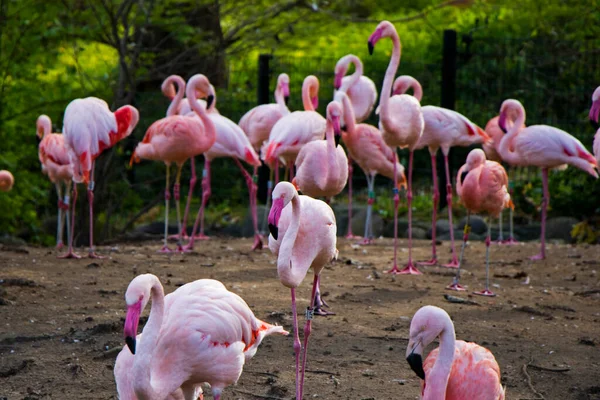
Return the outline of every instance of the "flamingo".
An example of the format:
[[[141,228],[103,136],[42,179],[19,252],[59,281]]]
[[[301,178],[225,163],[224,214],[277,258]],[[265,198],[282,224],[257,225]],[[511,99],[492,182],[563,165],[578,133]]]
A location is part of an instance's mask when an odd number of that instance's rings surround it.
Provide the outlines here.
[[[370,115],[377,100],[377,89],[373,81],[369,78],[363,75],[363,65],[360,59],[351,53],[339,59],[335,67],[334,89],[335,87],[334,100],[342,103],[338,93],[342,92],[348,95],[353,108],[356,119],[356,123],[360,123],[366,120]],[[350,222],[352,219],[352,187],[353,165],[352,160],[349,156],[348,161],[348,172],[349,176],[348,183],[348,230],[346,238],[351,239],[358,238],[352,232],[352,225]],[[347,72],[350,63],[354,64],[355,72],[350,76],[344,76]]]
[[[423,380],[421,399],[426,400],[503,400],[505,396],[505,390],[500,383],[500,369],[492,353],[487,349],[475,343],[456,340],[454,325],[446,311],[437,307],[429,305],[421,308],[413,316],[410,327],[409,341],[406,352],[407,361],[415,373]],[[425,348],[437,338],[441,344],[428,355],[423,366],[422,355]]]
[[[81,258],[73,250],[74,214],[77,196],[77,183],[87,183],[87,194],[89,206],[90,228],[90,246],[88,256],[92,258],[101,258],[94,252],[93,241],[93,224],[94,174],[95,160],[106,149],[111,147],[124,138],[129,136],[139,121],[139,114],[137,109],[129,105],[124,106],[112,113],[104,100],[94,97],[90,97],[82,99],[76,99],[70,102],[65,111],[63,123],[63,130],[64,140],[73,170],[73,193],[68,252],[59,258]]]
[[[467,216],[460,255],[459,266],[452,284],[447,288],[453,290],[465,290],[459,283],[460,273],[464,252],[470,229],[469,222],[471,213],[485,213],[493,217],[498,217],[504,208],[513,206],[508,190],[508,176],[503,166],[495,161],[488,161],[483,150],[474,148],[467,156],[466,164],[459,169],[457,176],[457,192],[463,204],[467,210]],[[489,248],[491,240],[491,225],[488,217],[488,231],[485,242],[486,246],[486,279],[485,290],[473,293],[485,296],[496,296],[493,292],[489,290]]]
[[[257,187],[251,176],[242,165],[239,159],[243,160],[252,166],[257,167],[261,165],[259,157],[253,148],[248,138],[240,127],[229,119],[219,114],[207,114],[214,125],[216,130],[216,141],[204,155],[205,161],[202,184],[202,202],[193,227],[191,236],[188,245],[184,247],[184,251],[191,251],[194,247],[194,243],[196,239],[209,239],[204,233],[204,211],[211,193],[210,168],[210,164],[213,159],[220,157],[232,157],[244,176],[249,191],[250,207],[252,215],[254,232],[254,243],[252,249],[262,249],[263,244],[261,236],[258,231],[256,205],[256,195]],[[200,223],[200,231],[197,237],[196,233]],[[210,91],[209,98],[214,94]]]
[[[337,256],[338,252],[336,248],[336,225],[335,216],[330,206],[324,202],[304,195],[300,196],[292,184],[284,181],[277,184],[272,193],[272,206],[268,217],[270,234],[269,239],[269,248],[277,257],[277,267],[279,278],[282,284],[291,289],[291,296],[294,338],[294,349],[296,361],[296,400],[302,400],[304,378],[307,356],[307,348],[310,335],[316,297],[316,291],[319,285],[320,274],[324,266]],[[299,339],[296,302],[296,289],[304,279],[310,267],[313,267],[314,277],[310,306],[306,312],[306,323],[304,327],[304,337],[302,371],[300,378],[300,351],[302,347]]]
[[[486,155],[486,158],[490,160],[499,162],[503,161],[498,153],[496,149],[505,133],[498,126],[499,115],[489,120],[484,130],[488,133],[492,140],[483,144],[483,149]],[[509,238],[505,241],[503,237],[502,220],[502,211],[500,212],[499,219],[499,228],[498,243],[511,245],[519,243],[514,239],[513,209],[509,207]],[[509,182],[509,193],[512,197],[513,188],[511,182]],[[521,127],[525,129],[525,126]]]
[[[600,108],[600,85],[594,92],[592,98],[593,103],[589,113],[589,118],[592,123],[597,130],[596,134],[594,135],[593,148],[593,153],[597,162],[600,166],[600,130],[598,124],[599,120]]]
[[[423,133],[424,123],[420,102],[415,97],[403,94],[390,96],[392,88],[392,81],[398,68],[401,56],[401,43],[397,32],[393,24],[388,21],[382,21],[368,39],[369,50],[372,55],[375,44],[382,38],[389,37],[394,45],[390,61],[385,75],[380,102],[380,127],[384,141],[393,148],[395,160],[397,156],[396,147],[409,148],[409,160],[407,198],[409,233],[409,251],[408,262],[404,269],[400,270],[397,265],[397,232],[399,196],[398,188],[394,187],[393,197],[394,205],[394,259],[392,268],[386,272],[394,274],[411,274],[420,275],[421,273],[414,265],[412,259],[412,170],[414,150]]]
[[[7,192],[11,190],[14,184],[14,178],[11,172],[7,170],[0,170],[0,191]]]
[[[346,129],[342,133],[342,138],[348,150],[349,156],[356,162],[366,175],[368,186],[369,199],[367,205],[367,212],[365,224],[365,233],[362,243],[365,244],[371,243],[373,235],[372,224],[372,206],[375,200],[374,183],[376,174],[380,174],[389,178],[399,183],[396,187],[406,186],[406,179],[404,175],[404,167],[395,159],[393,150],[384,142],[381,132],[373,126],[366,124],[356,124],[351,104],[347,95],[343,94],[340,97],[343,105],[343,109],[348,111],[343,114]],[[348,224],[352,223],[349,219]]]
[[[268,139],[263,145],[261,149],[261,158],[269,165],[275,165],[275,170],[277,175],[279,158],[282,158],[290,169],[290,180],[293,179],[293,165],[300,150],[305,144],[311,141],[323,139],[325,134],[326,120],[314,110],[318,107],[318,99],[319,81],[315,76],[311,75],[305,78],[302,88],[302,96],[304,111],[295,111],[283,117],[276,122],[272,129]]]
[[[157,400],[166,398],[170,394],[181,389],[186,399],[194,399],[198,394],[198,386],[204,382],[210,383],[214,399],[219,400],[225,387],[234,383],[239,379],[245,362],[252,358],[264,337],[273,333],[288,334],[282,327],[271,325],[256,318],[244,300],[236,294],[229,292],[221,282],[210,279],[201,279],[182,286],[165,298],[163,288],[157,277],[151,274],[143,274],[133,279],[127,289],[125,296],[127,311],[124,329],[125,341],[131,353],[135,355],[129,375],[136,396],[141,399]],[[142,333],[142,339],[137,347],[137,330],[141,313],[150,300],[152,300],[150,315]],[[200,107],[197,103],[192,106],[195,110]]]
[[[458,265],[454,243],[454,233],[452,219],[452,187],[449,168],[448,156],[451,146],[467,146],[487,142],[491,140],[485,131],[461,114],[449,109],[433,106],[423,106],[421,110],[425,124],[421,138],[415,147],[416,150],[428,147],[431,157],[433,181],[432,243],[432,257],[429,261],[417,262],[422,265],[433,265],[437,264],[436,241],[436,227],[437,209],[439,197],[436,160],[437,150],[441,148],[445,162],[448,211],[450,230],[452,258],[451,262],[442,266],[456,269]],[[394,83],[394,94],[401,94],[412,88],[415,97],[420,103],[423,92],[420,83],[414,78],[410,76],[400,76]]]
[[[165,209],[165,223],[164,244],[160,251],[166,253],[170,252],[167,243],[170,190],[169,182],[170,164],[174,162],[178,167],[175,186],[177,215],[178,223],[181,224],[179,197],[178,193],[181,170],[183,165],[187,159],[206,152],[215,142],[216,138],[215,127],[204,108],[196,101],[196,90],[208,90],[209,83],[205,76],[197,74],[190,78],[186,89],[186,93],[192,107],[199,117],[175,115],[175,113],[183,97],[183,90],[179,89],[167,112],[168,116],[153,123],[147,130],[142,142],[138,144],[131,158],[131,163],[137,162],[141,159],[160,160],[166,164]],[[182,251],[180,241],[177,247]],[[181,225],[178,231],[181,232]]]
[[[542,205],[541,250],[539,254],[529,258],[535,260],[545,259],[545,228],[547,208],[549,202],[548,179],[548,169],[562,167],[566,164],[574,166],[587,172],[598,179],[598,175],[595,169],[598,165],[596,160],[583,145],[580,141],[564,131],[547,125],[533,125],[521,130],[520,128],[525,122],[525,111],[520,101],[509,99],[503,102],[500,111],[498,126],[507,133],[502,139],[497,150],[503,160],[512,165],[519,166],[536,166],[542,169],[543,196]],[[517,117],[512,127],[507,130],[507,119],[513,113]]]
[[[67,234],[70,234],[69,225],[69,195],[71,188],[73,172],[63,135],[51,132],[52,127],[50,118],[45,115],[40,115],[37,120],[36,125],[37,129],[36,134],[41,140],[39,144],[38,151],[39,159],[42,165],[42,171],[49,176],[50,180],[54,183],[56,188],[58,199],[57,240],[56,248],[60,250],[63,246],[63,229],[65,218],[63,211],[66,211],[67,229]],[[65,188],[63,202],[63,193],[62,188],[63,184]]]

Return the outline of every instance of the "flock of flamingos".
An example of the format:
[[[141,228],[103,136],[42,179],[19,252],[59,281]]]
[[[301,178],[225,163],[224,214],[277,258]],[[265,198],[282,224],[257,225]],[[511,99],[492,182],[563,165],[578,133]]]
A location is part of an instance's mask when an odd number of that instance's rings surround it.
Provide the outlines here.
[[[169,164],[178,165],[173,189],[179,227],[177,251],[191,251],[195,239],[204,239],[204,211],[210,192],[210,162],[217,157],[230,157],[239,165],[248,185],[255,233],[254,250],[262,247],[262,238],[257,227],[255,174],[263,159],[275,175],[276,186],[269,185],[271,205],[268,217],[269,247],[276,256],[279,279],[291,292],[296,373],[296,400],[302,399],[308,343],[314,314],[329,315],[319,293],[319,277],[324,266],[337,256],[335,216],[327,201],[351,184],[352,160],[365,172],[368,182],[368,209],[363,244],[373,240],[371,221],[375,175],[381,174],[394,180],[395,228],[393,274],[420,274],[411,252],[411,190],[413,151],[427,147],[431,155],[434,193],[433,235],[435,231],[437,200],[436,153],[440,147],[445,157],[446,181],[451,182],[447,161],[450,147],[482,143],[484,150],[472,149],[456,178],[458,195],[468,212],[498,217],[504,208],[512,208],[507,172],[498,160],[513,166],[536,166],[542,168],[543,188],[541,251],[533,259],[545,258],[545,222],[548,199],[548,169],[575,166],[598,178],[596,170],[600,153],[600,134],[594,139],[594,157],[577,139],[562,130],[546,125],[525,126],[525,111],[519,100],[504,100],[499,113],[483,130],[458,112],[438,107],[420,105],[422,87],[413,77],[402,76],[393,81],[400,61],[401,44],[393,24],[383,20],[367,40],[370,54],[381,39],[390,38],[394,47],[383,84],[378,110],[379,128],[362,123],[373,110],[378,95],[374,83],[362,74],[362,64],[356,56],[346,55],[335,65],[335,99],[327,105],[325,118],[316,112],[319,79],[309,75],[302,86],[303,111],[290,112],[285,104],[289,94],[289,76],[280,74],[275,92],[276,103],[259,106],[249,111],[237,124],[218,113],[214,88],[204,75],[196,74],[187,82],[173,75],[162,84],[163,93],[172,99],[166,117],[153,123],[132,155],[131,163],[142,159],[163,161],[167,165],[165,193],[165,239],[161,252],[171,252],[167,244],[170,191]],[[147,273],[132,280],[125,294],[127,310],[124,332],[126,344],[117,359],[114,372],[120,399],[202,399],[201,383],[210,384],[214,398],[219,399],[224,388],[239,379],[244,363],[254,355],[263,338],[273,333],[288,334],[283,328],[258,320],[242,298],[228,290],[219,281],[204,279],[191,282],[166,295],[157,277]],[[95,158],[132,132],[140,116],[133,106],[125,106],[112,113],[104,101],[91,97],[72,101],[65,110],[63,134],[51,133],[51,120],[45,115],[38,117],[39,157],[44,170],[56,186],[59,198],[57,243],[61,248],[63,223],[66,217],[69,250],[61,257],[79,257],[73,250],[74,206],[77,196],[76,183],[86,183],[90,214],[90,257],[95,257],[92,234]],[[456,340],[453,324],[445,310],[426,305],[413,316],[406,355],[409,365],[423,381],[422,399],[504,399],[505,390],[500,383],[500,369],[492,353],[477,344]],[[401,269],[397,262],[397,216],[400,188],[405,186],[409,213],[408,263]],[[193,157],[203,154],[205,161],[202,178],[202,202],[188,243],[184,246],[190,201],[196,179]],[[312,266],[314,274],[311,303],[306,312],[303,344],[300,340],[295,291]],[[192,178],[183,219],[179,205],[181,169],[188,158],[192,160]],[[452,236],[452,260],[444,266],[456,268],[456,276],[447,289],[466,290],[459,284],[460,266],[469,231],[467,219],[459,261],[456,257]],[[407,177],[397,159],[396,148],[407,148],[410,153]],[[597,123],[600,111],[600,87],[594,93],[589,118]],[[486,286],[478,295],[493,296],[488,284],[490,234],[489,229],[486,242]],[[137,334],[140,315],[151,299],[151,312],[142,334]],[[422,362],[422,352],[439,336],[440,346]],[[10,190],[13,175],[2,170],[0,188]],[[279,181],[279,162],[286,166],[290,181]],[[438,263],[434,235],[431,259],[421,264],[430,265]],[[449,223],[452,227],[452,186],[448,184]],[[248,174],[240,159],[254,167],[254,175]],[[355,73],[345,77],[350,63],[355,65]],[[341,136],[348,154],[335,140]],[[514,242],[511,223],[509,243]],[[414,96],[404,94],[412,88]],[[348,237],[353,237],[349,223]]]

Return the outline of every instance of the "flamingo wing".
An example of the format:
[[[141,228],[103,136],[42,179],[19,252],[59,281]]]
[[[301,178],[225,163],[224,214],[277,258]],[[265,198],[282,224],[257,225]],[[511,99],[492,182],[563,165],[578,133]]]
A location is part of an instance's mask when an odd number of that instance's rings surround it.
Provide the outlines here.
[[[239,126],[229,119],[219,114],[208,114],[215,126],[216,132],[216,141],[207,153],[208,158],[225,157],[235,157],[241,159],[254,166],[261,166],[258,155],[252,146],[248,138],[244,132]]]

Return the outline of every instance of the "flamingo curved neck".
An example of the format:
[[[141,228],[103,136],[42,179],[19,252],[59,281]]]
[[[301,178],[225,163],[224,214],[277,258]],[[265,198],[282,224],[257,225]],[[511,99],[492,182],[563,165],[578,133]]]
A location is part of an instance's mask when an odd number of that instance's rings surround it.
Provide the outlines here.
[[[401,43],[398,35],[395,31],[390,35],[393,45],[393,49],[390,61],[384,79],[380,104],[381,107],[380,114],[383,120],[388,117],[388,105],[392,90],[393,81],[399,65],[401,56]]]
[[[426,382],[423,400],[430,400],[445,399],[448,382],[453,363],[454,358],[456,341],[454,329],[450,320],[445,322],[445,326],[439,336],[440,343],[438,356],[430,372],[426,377]]]
[[[216,139],[216,129],[214,124],[212,120],[208,115],[206,110],[198,103],[197,98],[194,87],[192,90],[187,93],[189,103],[191,107],[196,113],[202,121],[204,126],[206,139],[210,142],[214,142]]]
[[[176,87],[176,94],[168,108],[167,112],[167,116],[177,115],[182,100],[185,92],[185,81],[178,77],[171,77],[169,84],[174,84]]]
[[[351,103],[348,96],[344,93],[342,96],[342,102],[344,114],[344,120],[346,131],[350,136],[354,135],[356,128],[356,124],[354,111]]]
[[[283,238],[279,252],[280,256],[278,260],[278,272],[287,271],[289,271],[284,273],[288,275],[289,273],[294,274],[294,272],[299,270],[291,265],[292,259],[292,251],[299,231],[301,210],[301,202],[297,192],[291,200],[292,212],[292,216],[290,224]]]
[[[511,146],[512,143],[521,130],[525,123],[525,109],[521,106],[515,106],[516,119],[515,120],[510,127],[507,133],[502,138],[499,145],[498,151],[503,160],[510,164],[518,164],[521,160],[514,150],[514,146]]]
[[[138,346],[134,359],[133,370],[133,376],[134,388],[139,400],[160,398],[164,398],[168,393],[162,395],[152,386],[151,377],[151,365],[153,357],[153,351],[156,347],[163,320],[164,312],[164,290],[158,279],[153,279],[151,290],[151,308],[148,320],[143,330],[143,335]]]
[[[326,131],[327,153],[327,159],[328,161],[324,173],[320,174],[320,188],[324,190],[329,178],[334,172],[337,166],[336,159],[336,149],[334,135],[333,125],[331,121],[327,118],[326,125]]]
[[[303,85],[302,92],[302,96],[303,106],[305,111],[315,111],[315,109],[311,100],[310,95],[310,89],[314,86],[314,82],[308,82],[307,84]]]
[[[275,100],[282,112],[287,112],[289,111],[285,102],[283,91],[281,85],[278,84],[276,89],[274,93]]]
[[[423,90],[421,84],[416,80],[412,80],[409,87],[413,90],[413,96],[420,102],[421,102],[423,94]]]
[[[363,66],[361,61],[355,56],[350,56],[349,59],[349,64],[351,63],[354,65],[355,69],[354,73],[350,77],[346,82],[341,84],[340,90],[346,92],[354,85],[358,82],[360,78],[363,74]]]

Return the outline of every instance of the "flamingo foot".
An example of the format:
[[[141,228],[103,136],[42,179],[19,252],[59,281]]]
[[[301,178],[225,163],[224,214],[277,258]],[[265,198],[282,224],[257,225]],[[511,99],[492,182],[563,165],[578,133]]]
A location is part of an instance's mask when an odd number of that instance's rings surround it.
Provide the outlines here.
[[[103,256],[102,256],[96,253],[95,252],[94,250],[90,250],[88,254],[88,258],[97,259],[103,259],[107,257]]]
[[[497,295],[491,291],[487,289],[483,289],[485,290],[473,292],[473,294],[483,296],[491,297],[495,297]]]
[[[521,243],[513,238],[509,238],[509,239],[502,241],[501,244],[506,245],[519,245],[517,244]]]
[[[167,247],[169,246],[164,245],[160,250],[157,251],[160,253],[170,253],[173,251]]]
[[[168,240],[176,240],[174,241],[183,240],[188,240],[189,238],[187,234],[187,233],[182,234],[184,235],[179,234],[171,235],[168,236]]]
[[[183,253],[184,253],[184,249],[180,243],[178,243],[176,248],[176,252]]]
[[[442,267],[451,268],[458,268],[459,266],[458,260],[455,258],[453,258],[453,260],[446,264],[442,264]]]
[[[361,239],[361,236],[358,236],[351,233],[349,233],[344,237],[347,239],[353,240],[357,239]]]
[[[433,258],[427,261],[417,261],[417,265],[426,266],[432,266],[437,265],[438,261],[436,257],[433,257]]]
[[[357,244],[362,245],[369,245],[373,243],[374,241],[374,239],[370,238],[363,238],[362,240],[357,243]]]
[[[453,283],[447,286],[446,288],[447,290],[462,291],[466,291],[466,289],[461,285],[457,282],[453,282]]]
[[[209,240],[210,238],[210,237],[204,234],[197,234],[199,235],[194,236],[194,240]]]
[[[58,250],[59,250],[63,249],[64,245],[62,241],[59,241],[56,245],[55,249]]]
[[[184,253],[188,253],[193,251],[194,250],[194,246],[189,243],[187,245],[183,246],[181,251]]]
[[[76,259],[80,259],[81,257],[81,256],[73,252],[73,250],[69,250],[66,254],[59,256],[57,256],[57,258],[62,259],[69,259],[71,258]]]
[[[260,234],[255,234],[254,241],[254,243],[252,247],[252,251],[257,250],[262,250],[263,248],[263,243],[262,238]]]
[[[324,310],[323,307],[328,307],[329,309],[329,305],[322,298],[319,292],[315,296],[315,300],[313,310],[314,315],[325,316],[331,315],[335,315],[335,313],[330,311]]]
[[[385,273],[389,273],[395,275],[400,274],[421,275],[422,273],[415,267],[413,263],[408,263],[405,267],[404,269],[400,270],[397,265],[394,265],[391,270],[385,271]]]
[[[544,260],[545,259],[545,255],[541,253],[536,255],[528,258],[531,260],[535,260],[534,261],[540,260]]]

